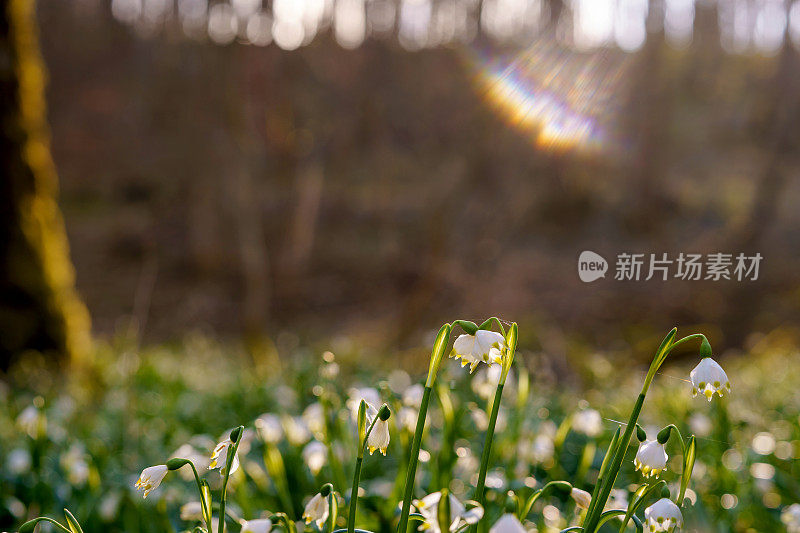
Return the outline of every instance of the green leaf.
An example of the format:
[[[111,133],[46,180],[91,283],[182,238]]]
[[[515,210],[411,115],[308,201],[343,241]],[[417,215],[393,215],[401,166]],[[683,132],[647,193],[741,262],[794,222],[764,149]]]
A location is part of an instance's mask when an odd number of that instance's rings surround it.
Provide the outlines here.
[[[620,532],[623,532],[631,518],[641,507],[651,495],[661,488],[668,486],[664,480],[660,480],[653,485],[643,485],[636,491],[631,499],[626,513],[621,525]]]
[[[451,515],[449,491],[446,489],[442,489],[440,493],[441,495],[437,507],[437,522],[438,522],[440,531],[450,531],[450,519]]]
[[[78,522],[68,509],[65,508],[64,511],[67,523],[69,528],[72,533],[83,533],[83,530]]]
[[[205,523],[210,525],[212,516],[212,510],[211,490],[209,484],[204,478],[201,482],[201,489],[202,497],[201,506]]]
[[[59,528],[63,531],[67,533],[71,533],[71,531],[64,526],[58,522],[50,518],[46,517],[37,517],[23,524],[20,528],[18,533],[30,533],[34,531],[38,522],[45,521],[53,524]]]
[[[327,532],[332,533],[335,527],[338,516],[338,501],[335,493],[331,492],[329,495],[329,504],[330,508]]]
[[[689,440],[685,450],[683,461],[683,470],[681,477],[679,497],[678,506],[682,506],[684,495],[690,481],[696,457],[696,439],[693,434],[689,439]]]

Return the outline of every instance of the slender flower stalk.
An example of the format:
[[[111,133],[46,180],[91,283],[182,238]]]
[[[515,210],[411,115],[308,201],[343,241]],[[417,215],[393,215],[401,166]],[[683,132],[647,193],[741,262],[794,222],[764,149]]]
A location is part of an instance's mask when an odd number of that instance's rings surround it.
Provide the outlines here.
[[[667,354],[678,328],[673,328],[663,340],[657,351],[644,382],[642,390],[635,403],[622,438],[617,442],[615,448],[609,449],[608,454],[611,454],[612,458],[609,464],[608,476],[603,479],[597,498],[592,504],[587,513],[583,527],[585,533],[594,533],[598,527],[598,523],[608,497],[617,477],[620,468],[643,406],[647,391],[657,371]]]
[[[385,403],[373,418],[368,428],[366,427],[367,409],[367,405],[366,401],[362,399],[359,405],[358,416],[357,420],[358,424],[358,439],[357,456],[352,487],[350,497],[350,505],[347,526],[348,533],[354,533],[355,527],[355,518],[357,507],[359,482],[362,464],[365,450],[370,442],[370,436],[377,423],[385,424],[390,416],[390,410]],[[388,434],[385,441],[388,445]],[[385,456],[385,447],[383,450]]]
[[[476,486],[475,499],[481,506],[485,506],[484,497],[485,483],[491,451],[493,437],[499,411],[503,390],[508,374],[513,363],[517,344],[518,328],[516,323],[513,322],[505,338],[505,346],[501,361],[502,371],[492,403],[489,423],[486,432],[479,473],[478,481]]]
[[[212,533],[211,518],[211,510],[210,491],[207,490],[207,484],[201,480],[194,464],[191,460],[183,458],[174,458],[167,461],[166,465],[169,470],[177,470],[188,464],[191,468],[196,482],[200,498],[200,503],[202,515],[204,521],[208,532]]]
[[[440,329],[433,347],[427,378],[420,405],[415,432],[412,442],[411,451],[407,468],[405,485],[403,495],[401,515],[396,533],[406,533],[410,512],[413,489],[418,461],[422,435],[424,431],[425,422],[432,389],[434,385],[442,359],[445,354],[452,328],[451,323],[446,323]]]
[[[622,437],[608,452],[612,458],[608,465],[608,474],[598,481],[600,488],[596,491],[597,497],[590,506],[583,525],[584,533],[595,533],[599,526],[600,518],[608,498],[615,482],[643,406],[646,395],[656,374],[671,351],[680,345],[691,340],[700,339],[701,343],[700,351],[701,357],[705,358],[711,356],[711,348],[706,337],[702,334],[695,334],[689,335],[677,341],[673,341],[677,332],[677,328],[673,328],[664,339],[656,352],[647,374],[641,391],[635,403]]]
[[[224,467],[223,481],[220,499],[219,512],[219,518],[218,533],[224,533],[226,497],[227,486],[230,474],[233,464],[239,464],[236,455],[244,429],[242,425],[231,431],[230,438],[232,445],[227,446],[227,455]]]

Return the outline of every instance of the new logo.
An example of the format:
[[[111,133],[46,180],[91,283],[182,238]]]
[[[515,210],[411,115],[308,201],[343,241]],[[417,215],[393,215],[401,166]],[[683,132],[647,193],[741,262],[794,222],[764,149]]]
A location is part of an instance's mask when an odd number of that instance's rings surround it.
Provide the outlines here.
[[[608,263],[603,257],[596,253],[591,251],[583,251],[580,255],[578,261],[578,273],[581,281],[588,283],[604,277],[608,269]]]

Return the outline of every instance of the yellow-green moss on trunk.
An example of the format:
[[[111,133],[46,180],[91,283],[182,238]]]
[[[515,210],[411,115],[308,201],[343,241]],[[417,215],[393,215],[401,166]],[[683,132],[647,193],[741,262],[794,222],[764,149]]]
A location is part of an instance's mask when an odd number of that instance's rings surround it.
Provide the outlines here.
[[[44,92],[45,72],[38,45],[38,31],[35,20],[35,4],[33,0],[0,0],[0,145],[0,366],[5,367],[16,356],[28,350],[79,358],[89,351],[90,323],[88,313],[74,289],[74,278],[63,221],[57,201],[57,177],[50,152]]]

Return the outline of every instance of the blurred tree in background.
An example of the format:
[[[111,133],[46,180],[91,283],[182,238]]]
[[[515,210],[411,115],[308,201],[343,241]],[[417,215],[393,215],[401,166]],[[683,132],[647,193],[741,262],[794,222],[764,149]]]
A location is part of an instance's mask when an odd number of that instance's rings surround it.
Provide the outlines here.
[[[599,344],[635,339],[677,324],[716,323],[715,346],[739,346],[747,335],[800,320],[797,273],[800,245],[798,131],[800,2],[779,0],[482,0],[113,0],[39,1],[42,45],[52,76],[48,94],[65,214],[80,288],[100,333],[109,334],[130,326],[158,341],[198,329],[224,335],[275,336],[284,329],[324,336],[368,331],[391,343],[416,343],[423,327],[456,309],[465,316],[493,313],[519,317],[555,332],[548,345],[557,356],[566,329]],[[761,253],[764,258],[759,281],[613,281],[613,260],[620,253]],[[586,286],[576,276],[576,259],[581,250],[595,250],[612,263],[607,279]]]
[[[45,75],[40,55],[33,0],[2,0],[0,14],[0,135],[0,253],[2,268],[0,275],[0,368],[7,368],[13,355],[32,350],[60,355],[76,355],[88,349],[89,326],[87,313],[74,290],[74,277],[61,215],[56,201],[57,179],[50,153],[48,128],[46,122],[44,92]]]

